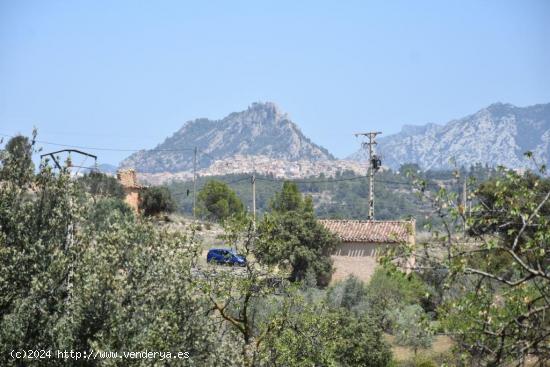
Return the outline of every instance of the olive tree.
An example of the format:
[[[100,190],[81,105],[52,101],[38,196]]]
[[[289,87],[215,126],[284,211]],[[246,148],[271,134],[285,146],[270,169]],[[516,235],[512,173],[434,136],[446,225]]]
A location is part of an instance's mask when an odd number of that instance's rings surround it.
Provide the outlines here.
[[[55,171],[44,162],[37,174],[23,166],[26,161],[12,157],[9,152],[1,151],[1,161],[4,174],[0,183],[0,365],[44,366],[81,365],[84,361],[64,360],[60,358],[16,360],[10,357],[10,350],[137,351],[148,350],[189,352],[190,360],[169,362],[176,365],[216,366],[222,364],[218,356],[226,354],[218,342],[217,328],[206,315],[208,305],[194,287],[191,269],[199,249],[192,233],[175,232],[160,228],[147,220],[127,216],[123,210],[109,213],[109,220],[98,229],[89,216],[95,205],[89,194],[71,177],[67,168]],[[85,361],[91,365],[131,365],[146,366],[161,362],[142,359]]]

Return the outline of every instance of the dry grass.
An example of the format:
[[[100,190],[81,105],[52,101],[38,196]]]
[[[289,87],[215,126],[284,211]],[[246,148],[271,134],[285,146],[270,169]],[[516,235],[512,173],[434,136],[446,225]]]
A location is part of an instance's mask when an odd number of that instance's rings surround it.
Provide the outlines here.
[[[435,356],[443,354],[447,352],[452,348],[453,344],[452,340],[447,336],[435,336],[431,348],[427,349],[419,349],[417,352],[427,356]],[[386,334],[385,337],[386,341],[390,344],[394,357],[396,361],[401,362],[409,360],[414,357],[414,351],[413,349],[395,344],[395,337],[391,335]]]

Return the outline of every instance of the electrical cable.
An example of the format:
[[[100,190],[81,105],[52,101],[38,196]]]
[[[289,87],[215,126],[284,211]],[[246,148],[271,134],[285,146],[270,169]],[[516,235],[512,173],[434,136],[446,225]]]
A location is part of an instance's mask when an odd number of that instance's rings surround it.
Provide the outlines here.
[[[151,151],[169,152],[190,151],[194,151],[194,148],[169,149],[149,149],[151,150],[143,149],[125,149],[115,148],[93,147],[74,145],[65,144],[45,141],[41,140],[33,140],[36,142],[42,144],[57,146],[71,148],[84,149],[88,150],[107,151],[128,152]],[[1,133],[0,132],[0,136],[9,137],[16,137],[8,134]]]
[[[43,144],[63,147],[83,149],[103,151],[134,152],[144,151],[151,152],[183,152],[194,151],[196,148],[166,149],[129,149],[97,147],[79,146],[39,140],[35,140],[35,142]],[[368,176],[359,176],[335,179],[315,180],[294,180],[271,178],[259,176],[255,178],[260,181],[269,181],[273,182],[290,181],[299,184],[317,184],[338,182],[359,180],[360,179],[368,178]],[[383,180],[375,180],[376,183],[383,183],[412,186],[414,183]],[[199,150],[200,154],[208,157],[212,160],[216,160],[216,158],[207,153],[202,150]],[[426,184],[426,186],[439,187],[442,186],[431,182]],[[14,137],[14,135],[5,134],[0,132],[0,136],[9,137]],[[249,178],[248,176],[247,178],[238,180],[234,182],[229,182],[226,184],[230,184],[239,182]]]

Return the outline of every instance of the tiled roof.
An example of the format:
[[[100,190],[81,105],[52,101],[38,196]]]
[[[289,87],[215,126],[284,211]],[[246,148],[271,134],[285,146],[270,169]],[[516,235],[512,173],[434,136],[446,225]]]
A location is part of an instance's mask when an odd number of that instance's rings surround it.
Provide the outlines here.
[[[414,221],[371,221],[349,220],[319,220],[320,223],[328,230],[339,237],[341,241],[346,242],[392,243],[408,242],[414,234],[414,229],[415,225]]]

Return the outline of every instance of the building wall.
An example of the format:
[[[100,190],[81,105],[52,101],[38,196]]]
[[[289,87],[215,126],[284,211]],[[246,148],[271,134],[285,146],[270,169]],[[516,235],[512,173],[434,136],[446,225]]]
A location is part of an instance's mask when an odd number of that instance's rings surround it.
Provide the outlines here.
[[[335,272],[333,273],[332,282],[344,280],[350,275],[354,275],[364,282],[368,282],[373,274],[377,266],[379,266],[378,257],[381,256],[388,246],[396,246],[391,244],[368,243],[354,242],[342,242],[331,256]],[[402,262],[394,263],[402,268],[408,274],[415,263],[415,258],[411,257]],[[414,243],[414,238],[410,241]]]
[[[131,169],[125,170],[119,170],[117,173],[117,179],[122,186],[125,193],[125,197],[124,201],[133,209],[139,214],[139,192],[142,187],[138,185],[135,170]]]
[[[335,272],[333,273],[332,282],[340,281],[345,279],[350,275],[354,275],[363,281],[368,282],[378,265],[377,258],[382,252],[386,245],[371,243],[349,242],[344,242],[340,244],[331,257],[334,263]]]
[[[134,188],[124,188],[124,191],[126,195],[124,201],[133,209],[137,212],[139,211],[139,190]]]
[[[117,173],[117,178],[120,183],[123,187],[132,187],[137,186],[137,181],[136,174],[135,170],[131,169],[126,169],[128,170],[119,170]]]

